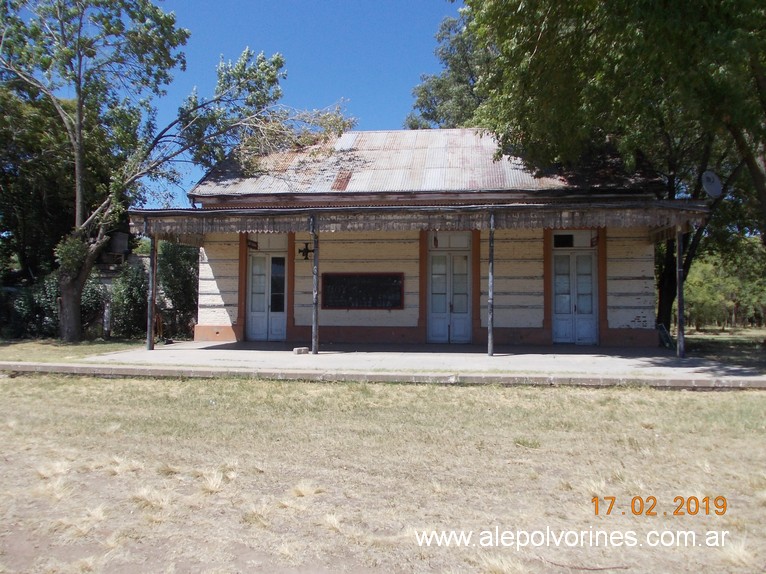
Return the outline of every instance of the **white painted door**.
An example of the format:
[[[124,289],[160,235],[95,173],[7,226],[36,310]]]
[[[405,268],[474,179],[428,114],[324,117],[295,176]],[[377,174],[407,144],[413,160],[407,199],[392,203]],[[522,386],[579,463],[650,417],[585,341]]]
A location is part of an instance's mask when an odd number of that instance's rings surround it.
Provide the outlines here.
[[[286,257],[267,254],[250,255],[249,262],[249,282],[247,328],[247,339],[257,341],[271,341],[284,340],[286,335],[285,289],[286,281]]]
[[[553,342],[559,343],[594,344],[598,341],[595,260],[593,252],[571,252],[567,253],[555,253],[553,257],[553,292],[554,296],[553,307]]]
[[[429,328],[429,342],[469,343],[471,339],[470,271],[469,258],[468,253],[432,253],[430,257]]]

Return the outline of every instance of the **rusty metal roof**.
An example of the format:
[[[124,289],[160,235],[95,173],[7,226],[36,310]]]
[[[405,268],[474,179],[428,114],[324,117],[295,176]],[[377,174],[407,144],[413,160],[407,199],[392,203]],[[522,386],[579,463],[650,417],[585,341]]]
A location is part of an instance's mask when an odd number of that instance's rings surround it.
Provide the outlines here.
[[[528,191],[561,190],[571,187],[562,176],[537,177],[523,165],[520,159],[506,156],[496,159],[497,144],[493,137],[472,129],[446,129],[441,130],[351,131],[320,145],[268,155],[258,159],[254,174],[244,177],[240,166],[233,160],[225,161],[207,174],[189,194],[192,199],[220,196],[244,197],[252,194],[297,193],[378,193],[504,191]]]
[[[131,228],[153,236],[201,242],[204,234],[245,232],[274,233],[308,231],[310,219],[317,218],[318,229],[325,231],[393,231],[435,229],[445,230],[488,229],[491,220],[496,228],[648,227],[675,231],[676,226],[699,221],[709,212],[704,202],[661,201],[651,188],[657,181],[639,174],[627,175],[621,164],[606,156],[575,173],[559,171],[558,175],[538,177],[525,167],[520,159],[506,156],[495,159],[497,145],[493,138],[473,129],[349,132],[319,145],[259,157],[254,169],[248,177],[234,160],[220,163],[188,195],[203,204],[203,209],[159,210],[130,210]]]

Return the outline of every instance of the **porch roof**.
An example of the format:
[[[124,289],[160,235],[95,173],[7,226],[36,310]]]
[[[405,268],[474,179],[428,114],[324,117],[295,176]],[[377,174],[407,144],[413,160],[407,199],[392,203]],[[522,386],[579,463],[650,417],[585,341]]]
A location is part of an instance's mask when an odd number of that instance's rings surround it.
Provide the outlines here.
[[[709,211],[703,202],[644,199],[586,201],[563,198],[556,200],[503,203],[498,202],[464,205],[383,205],[310,207],[166,209],[162,210],[138,209],[130,211],[131,231],[154,237],[201,246],[205,233],[269,233],[310,232],[310,218],[315,218],[316,232],[449,230],[472,230],[489,229],[490,215],[494,215],[495,229],[524,228],[552,228],[649,227],[658,238],[662,231],[701,222]]]

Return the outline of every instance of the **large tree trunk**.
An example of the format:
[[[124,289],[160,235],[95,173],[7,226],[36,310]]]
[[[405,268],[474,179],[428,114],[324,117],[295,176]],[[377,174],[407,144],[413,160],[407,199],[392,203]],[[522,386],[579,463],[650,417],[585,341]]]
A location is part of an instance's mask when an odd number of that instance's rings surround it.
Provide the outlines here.
[[[82,334],[81,307],[82,294],[84,283],[82,283],[76,278],[72,278],[62,275],[60,282],[60,289],[61,293],[59,309],[59,331],[61,339],[67,342],[80,342]]]
[[[80,263],[77,269],[60,270],[59,283],[61,294],[59,309],[59,332],[62,339],[67,342],[79,342],[82,337],[82,327],[81,306],[83,290],[99,255],[108,242],[108,238],[102,226],[95,240],[88,243],[87,254]]]
[[[660,265],[658,281],[658,301],[657,324],[663,324],[669,331],[672,325],[672,309],[677,293],[677,282],[676,263],[675,259],[676,251],[675,240],[667,240],[665,244],[665,251],[663,259]]]

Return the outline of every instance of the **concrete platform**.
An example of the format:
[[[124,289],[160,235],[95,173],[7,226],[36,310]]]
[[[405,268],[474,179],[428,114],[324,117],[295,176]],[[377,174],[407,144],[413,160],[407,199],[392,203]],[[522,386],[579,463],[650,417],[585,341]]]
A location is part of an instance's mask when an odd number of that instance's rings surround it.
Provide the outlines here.
[[[470,346],[419,346],[323,345],[319,354],[293,354],[294,345],[246,343],[226,344],[185,342],[167,345],[159,343],[154,351],[136,350],[97,355],[76,363],[0,362],[0,370],[24,372],[53,372],[88,375],[162,377],[216,377],[231,376],[285,380],[398,382],[447,384],[558,385],[612,386],[617,385],[642,385],[661,388],[694,389],[766,389],[766,373],[743,367],[738,367],[695,358],[679,359],[671,352],[661,349],[619,349],[569,346],[539,347],[502,347],[490,358],[485,348]]]

